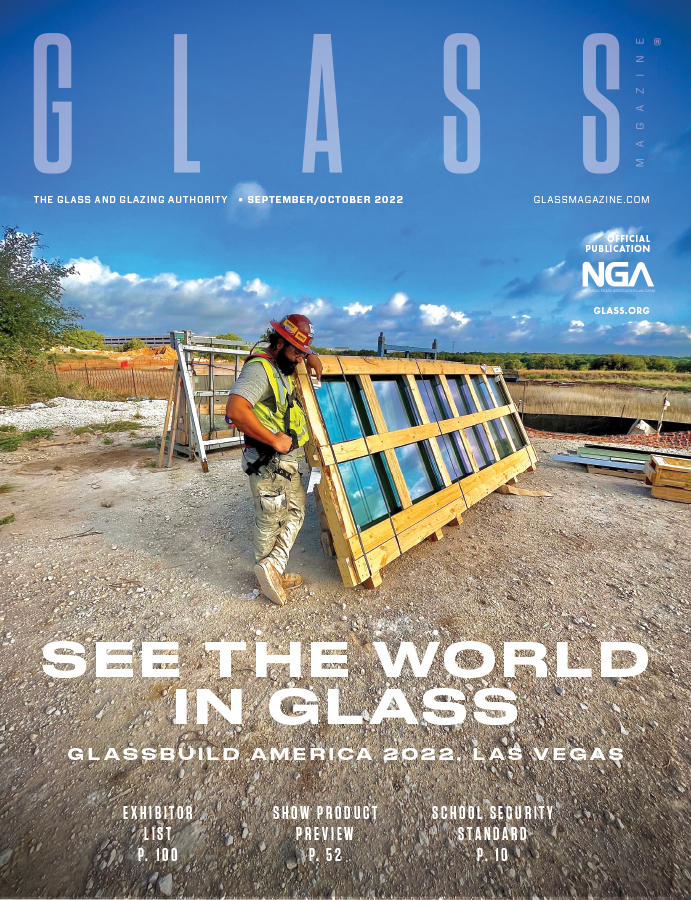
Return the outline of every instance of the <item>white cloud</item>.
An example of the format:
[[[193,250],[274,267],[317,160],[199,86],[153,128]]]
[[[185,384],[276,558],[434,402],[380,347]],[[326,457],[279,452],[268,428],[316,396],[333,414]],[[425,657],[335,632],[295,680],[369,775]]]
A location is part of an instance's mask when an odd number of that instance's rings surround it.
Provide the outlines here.
[[[379,331],[384,331],[387,343],[429,346],[436,337],[442,349],[450,349],[453,338],[457,350],[568,350],[577,345],[581,351],[610,352],[618,345],[630,345],[634,352],[691,355],[691,326],[651,321],[606,324],[554,317],[548,320],[526,314],[498,315],[452,310],[448,304],[420,303],[400,291],[379,303],[367,304],[356,301],[341,307],[327,297],[288,297],[257,277],[243,278],[232,269],[216,276],[186,279],[169,272],[147,277],[134,273],[120,274],[96,258],[70,260],[79,273],[64,279],[64,302],[85,314],[83,325],[109,335],[140,333],[158,334],[185,328],[204,335],[232,331],[249,340],[258,338],[270,321],[295,311],[306,315],[314,322],[317,346],[346,346],[375,349]]]
[[[303,297],[298,304],[293,303],[293,306],[297,308],[296,311],[312,319],[318,319],[326,314],[330,314],[332,310],[331,304],[321,298],[317,298],[314,300],[307,300]]]
[[[98,256],[91,259],[82,258],[71,260],[71,264],[79,265],[76,273],[69,278],[70,285],[77,284],[106,284],[110,281],[123,277],[134,284],[140,278],[134,273],[122,276],[117,273],[112,271],[109,266],[102,264]]]
[[[639,344],[641,338],[659,337],[665,337],[691,341],[691,327],[660,322],[644,321],[634,321],[626,323],[625,329],[615,343],[619,345],[628,344]]]
[[[372,305],[364,305],[358,302],[354,302],[344,306],[343,309],[351,316],[359,315],[363,315],[372,310]]]
[[[449,315],[451,311],[447,306],[443,305],[425,304],[421,304],[419,308],[420,309],[422,322],[425,326],[432,327],[439,326]]]
[[[270,213],[270,203],[268,199],[264,202],[255,202],[257,198],[268,198],[268,194],[258,182],[240,182],[232,189],[228,205],[228,217],[231,222],[250,228],[257,226],[267,219]],[[250,196],[254,202],[249,202]]]
[[[454,320],[457,324],[451,327],[454,329],[457,330],[464,327],[470,323],[471,319],[462,312],[458,311],[459,312],[450,312],[450,318]]]
[[[395,292],[389,299],[387,305],[387,309],[390,315],[401,315],[408,310],[405,310],[410,300],[409,296],[403,292]]]
[[[455,312],[445,305],[424,304],[420,304],[419,308],[420,312],[421,323],[424,327],[431,328],[436,328],[444,324],[444,331],[452,331],[455,333],[466,326],[472,320],[461,311]]]
[[[259,299],[263,299],[267,297],[271,294],[271,289],[269,285],[263,282],[259,278],[255,278],[245,284],[243,290],[248,293],[254,293]],[[231,275],[235,275],[235,273],[225,273]]]

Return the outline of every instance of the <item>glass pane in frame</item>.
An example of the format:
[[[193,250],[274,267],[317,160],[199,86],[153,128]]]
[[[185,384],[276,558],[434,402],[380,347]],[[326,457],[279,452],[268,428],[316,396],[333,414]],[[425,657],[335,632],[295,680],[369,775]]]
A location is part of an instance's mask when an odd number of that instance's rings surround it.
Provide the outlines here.
[[[482,409],[484,410],[493,409],[495,406],[494,401],[483,379],[478,375],[471,375],[470,377],[474,388]]]
[[[377,453],[371,457],[365,457],[341,463],[338,466],[355,521],[360,528],[365,528],[386,518],[401,507],[388,468]]]
[[[484,431],[481,425],[468,427],[463,429],[478,467],[480,469],[487,467],[495,462],[491,447]]]
[[[442,488],[441,478],[426,441],[407,445],[394,449],[411,499],[414,503]]]
[[[511,400],[510,398],[506,396],[506,392],[500,380],[497,376],[487,376],[488,383],[496,403],[497,407],[499,407],[510,404]]]
[[[488,425],[498,453],[500,458],[502,459],[510,455],[514,452],[508,437],[501,418],[488,421]]]
[[[460,416],[474,413],[478,411],[470,390],[464,378],[460,377],[449,377],[447,380],[452,395]]]
[[[418,377],[417,380],[419,391],[430,422],[440,421],[452,417],[452,412],[445,395],[441,383],[437,377]]]
[[[411,401],[407,386],[402,378],[398,377],[391,378],[372,378],[372,384],[378,400],[388,431],[394,431],[411,427],[420,424],[418,416]]]
[[[457,481],[473,472],[473,468],[464,445],[458,432],[443,435],[436,439],[443,459],[452,482]]]
[[[506,429],[510,435],[517,450],[526,446],[526,442],[523,437],[515,421],[513,416],[506,416],[501,419]]]
[[[346,379],[330,378],[323,379],[322,387],[315,393],[330,441],[333,443],[361,438],[364,430],[365,435],[371,435],[375,432],[366,400],[356,379],[350,376]]]
[[[480,425],[475,426],[473,426],[478,438],[480,445],[489,464],[496,462],[492,448],[484,428]]]

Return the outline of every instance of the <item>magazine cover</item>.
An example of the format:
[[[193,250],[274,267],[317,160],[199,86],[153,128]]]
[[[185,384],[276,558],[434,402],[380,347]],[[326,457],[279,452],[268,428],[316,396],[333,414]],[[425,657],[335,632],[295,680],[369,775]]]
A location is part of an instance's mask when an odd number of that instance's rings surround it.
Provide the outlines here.
[[[644,0],[280,3],[38,0],[29,5],[0,0],[0,528],[0,895],[6,897],[375,898],[684,898],[690,896],[689,624],[691,461],[691,9],[685,0]]]

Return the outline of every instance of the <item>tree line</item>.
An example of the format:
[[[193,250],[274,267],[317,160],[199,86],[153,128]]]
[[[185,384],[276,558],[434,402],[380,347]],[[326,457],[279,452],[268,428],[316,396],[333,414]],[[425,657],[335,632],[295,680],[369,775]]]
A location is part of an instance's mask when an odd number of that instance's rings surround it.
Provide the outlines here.
[[[476,351],[459,353],[440,351],[437,357],[442,360],[470,364],[478,364],[485,363],[491,366],[499,366],[504,370],[518,370],[631,371],[691,372],[691,357],[647,356],[640,356],[621,354],[559,354],[549,353]],[[358,350],[337,350],[339,356],[376,356],[376,351],[369,349]],[[336,352],[326,348],[314,348],[318,352],[324,354],[332,354]],[[423,354],[411,353],[411,358],[423,358]],[[392,353],[390,357],[402,357],[403,353]]]
[[[439,357],[446,360],[474,364],[483,362],[510,370],[536,369],[540,370],[603,371],[648,371],[671,372],[691,372],[691,357],[632,355],[617,353],[600,355],[592,354],[512,353],[481,352],[467,353],[440,353]]]

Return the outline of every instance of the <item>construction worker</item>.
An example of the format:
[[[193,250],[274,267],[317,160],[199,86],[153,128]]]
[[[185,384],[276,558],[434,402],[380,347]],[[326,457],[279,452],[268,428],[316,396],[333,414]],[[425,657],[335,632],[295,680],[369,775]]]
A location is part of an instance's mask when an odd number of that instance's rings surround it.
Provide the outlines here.
[[[270,323],[274,330],[269,334],[268,349],[248,355],[227,400],[226,421],[244,434],[243,469],[248,474],[255,508],[254,545],[256,564],[254,570],[261,591],[272,602],[282,606],[286,601],[285,590],[299,586],[303,582],[300,575],[286,572],[289,554],[304,519],[306,497],[298,471],[298,449],[308,441],[306,419],[297,399],[293,375],[299,362],[304,360],[308,370],[320,379],[323,364],[310,348],[313,332],[311,321],[303,315],[293,314]]]

